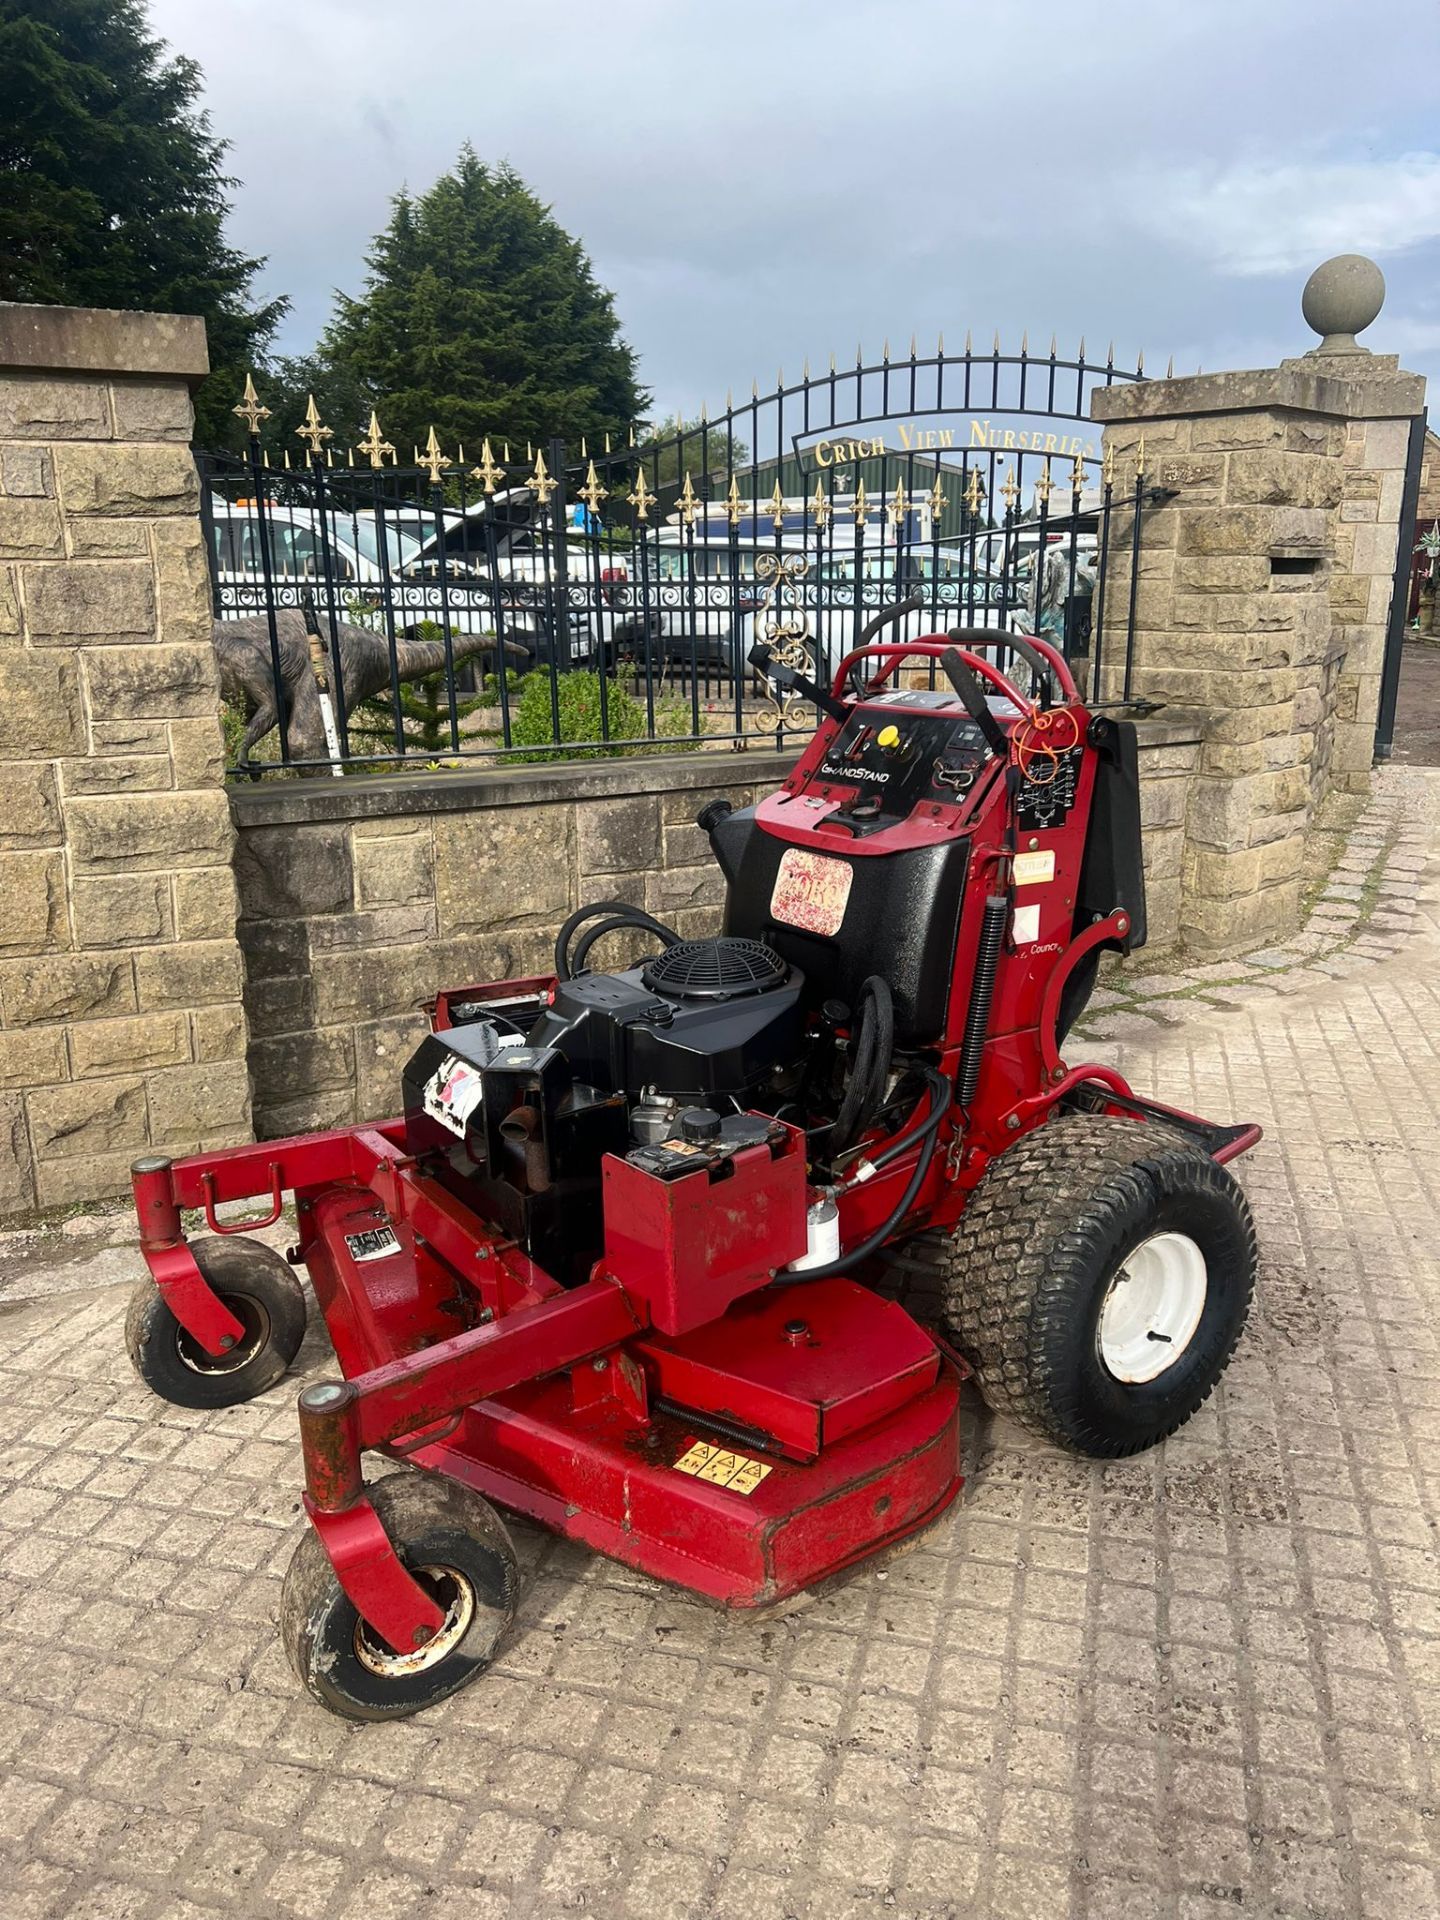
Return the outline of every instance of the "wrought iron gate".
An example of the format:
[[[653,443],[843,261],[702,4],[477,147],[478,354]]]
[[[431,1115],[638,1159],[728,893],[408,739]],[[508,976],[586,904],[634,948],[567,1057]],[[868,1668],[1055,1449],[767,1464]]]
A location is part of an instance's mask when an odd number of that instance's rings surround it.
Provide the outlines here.
[[[1375,739],[1374,756],[1377,762],[1389,760],[1392,752],[1402,659],[1416,557],[1417,508],[1420,494],[1427,415],[1423,412],[1411,420],[1397,537],[1396,560],[1388,618]]]
[[[1078,354],[975,352],[968,338],[962,353],[909,354],[803,374],[687,427],[629,430],[598,445],[509,445],[497,437],[447,451],[438,429],[402,463],[375,416],[349,446],[311,409],[295,450],[271,447],[253,383],[236,411],[247,424],[247,454],[200,456],[224,682],[252,717],[236,756],[246,769],[384,767],[436,760],[562,757],[645,748],[784,743],[815,724],[808,702],[772,691],[748,665],[757,638],[828,677],[879,609],[913,598],[899,634],[980,628],[1000,656],[1012,632],[1047,632],[1070,656],[1084,689],[1131,688],[1135,580],[1147,486],[1142,453],[1121,470],[1101,456],[1088,405],[1094,387],[1144,377]],[[274,762],[250,760],[272,728]]]

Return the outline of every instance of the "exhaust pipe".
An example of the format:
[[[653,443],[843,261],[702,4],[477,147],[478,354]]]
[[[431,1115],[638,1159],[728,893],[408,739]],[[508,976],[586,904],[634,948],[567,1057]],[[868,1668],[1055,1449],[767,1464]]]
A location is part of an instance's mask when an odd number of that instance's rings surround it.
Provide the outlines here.
[[[533,1105],[523,1104],[513,1109],[499,1123],[500,1136],[511,1146],[523,1149],[526,1182],[531,1192],[547,1191],[551,1184],[550,1167],[543,1137],[541,1113]]]

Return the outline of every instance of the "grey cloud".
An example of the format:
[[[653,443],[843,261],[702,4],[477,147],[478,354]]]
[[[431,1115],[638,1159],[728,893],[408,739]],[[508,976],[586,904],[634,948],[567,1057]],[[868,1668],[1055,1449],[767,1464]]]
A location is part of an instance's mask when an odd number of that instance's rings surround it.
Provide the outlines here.
[[[1425,0],[1370,0],[1361,31],[1353,0],[1210,0],[1178,10],[1135,0],[1038,0],[998,7],[969,0],[731,0],[723,7],[620,0],[603,9],[507,8],[441,0],[407,11],[373,0],[263,0],[240,9],[198,0],[155,0],[156,29],[203,64],[215,126],[233,140],[236,242],[270,257],[266,285],[295,299],[284,348],[312,345],[335,287],[359,291],[365,250],[402,181],[422,189],[469,138],[485,159],[508,158],[584,242],[616,302],[660,409],[688,411],[837,352],[944,335],[1087,341],[1163,368],[1168,352],[1216,366],[1311,345],[1299,313],[1299,284],[1325,252],[1381,246],[1392,299],[1371,337],[1383,349],[1388,318],[1406,315],[1409,364],[1440,371],[1432,294],[1440,252],[1429,200],[1439,21]]]

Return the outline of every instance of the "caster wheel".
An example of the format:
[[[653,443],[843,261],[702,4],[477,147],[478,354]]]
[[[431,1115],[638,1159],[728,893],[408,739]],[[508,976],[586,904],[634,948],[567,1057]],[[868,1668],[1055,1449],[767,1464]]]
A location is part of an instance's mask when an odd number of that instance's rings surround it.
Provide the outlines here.
[[[253,1239],[205,1236],[189,1244],[202,1276],[243,1324],[245,1332],[234,1350],[212,1357],[179,1323],[148,1276],[136,1289],[126,1318],[127,1349],[138,1374],[157,1395],[181,1406],[212,1409],[246,1402],[281,1380],[299,1348],[307,1325],[303,1288],[280,1254]]]
[[[1123,1457],[1157,1444],[1191,1418],[1216,1386],[1245,1327],[1257,1266],[1256,1236],[1246,1198],[1234,1178],[1185,1136],[1160,1124],[1076,1113],[1051,1120],[1002,1155],[985,1173],[949,1241],[942,1277],[945,1330],[973,1366],[984,1400],[1055,1444],[1091,1457]]]
[[[451,1695],[478,1677],[490,1663],[515,1613],[519,1582],[514,1549],[499,1515],[481,1495],[455,1482],[402,1472],[368,1488],[370,1500],[403,1562],[446,1614],[433,1640],[417,1649],[397,1653],[363,1620],[341,1587],[318,1535],[308,1528],[287,1569],[280,1607],[281,1632],[294,1673],[316,1700],[336,1714],[357,1721],[378,1721],[406,1716]]]

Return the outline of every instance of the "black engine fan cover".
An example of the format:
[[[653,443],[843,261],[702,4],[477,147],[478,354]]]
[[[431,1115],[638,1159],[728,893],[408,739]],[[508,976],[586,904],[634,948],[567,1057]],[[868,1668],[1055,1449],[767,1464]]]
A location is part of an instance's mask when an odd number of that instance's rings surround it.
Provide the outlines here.
[[[761,941],[730,937],[679,941],[642,966],[642,984],[653,991],[674,998],[725,1001],[766,991],[782,984],[788,971],[785,963],[773,949]]]

